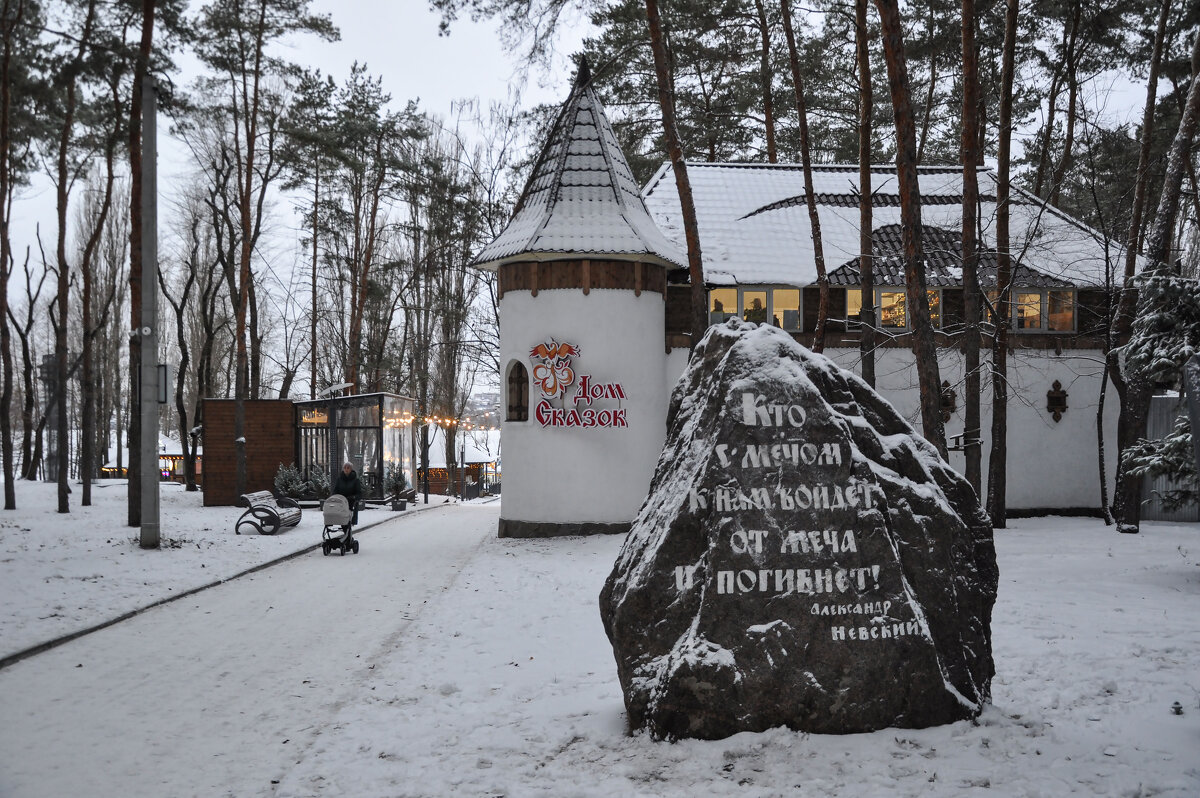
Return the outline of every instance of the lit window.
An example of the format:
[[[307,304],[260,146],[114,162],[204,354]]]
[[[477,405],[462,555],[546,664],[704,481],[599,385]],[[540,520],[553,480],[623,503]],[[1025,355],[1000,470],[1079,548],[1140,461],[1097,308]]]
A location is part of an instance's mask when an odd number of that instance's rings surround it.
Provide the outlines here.
[[[1016,315],[1017,329],[1042,329],[1042,296],[1040,292],[1017,292],[1016,297]]]
[[[880,325],[883,327],[902,328],[906,326],[905,292],[896,292],[882,291],[880,295]]]
[[[742,296],[743,318],[746,322],[761,323],[767,322],[767,291],[744,291]]]
[[[774,289],[772,295],[773,325],[789,331],[798,331],[800,327],[800,289]]]
[[[1047,295],[1048,317],[1048,330],[1058,332],[1071,332],[1074,328],[1074,296],[1072,291],[1048,291]]]
[[[710,290],[710,324],[718,324],[733,316],[737,316],[737,307],[738,293],[736,288],[722,288]]]
[[[862,302],[862,289],[847,289],[846,294],[846,318],[857,320],[861,319]]]
[[[941,324],[940,302],[941,294],[940,290],[927,290],[930,319],[933,327],[940,328]]]

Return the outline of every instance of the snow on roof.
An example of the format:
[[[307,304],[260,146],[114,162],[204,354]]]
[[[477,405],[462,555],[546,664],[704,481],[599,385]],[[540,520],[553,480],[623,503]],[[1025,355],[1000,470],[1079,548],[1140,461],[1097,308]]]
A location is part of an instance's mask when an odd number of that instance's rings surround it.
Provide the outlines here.
[[[689,162],[688,167],[696,208],[706,281],[712,284],[780,284],[801,286],[816,283],[816,274],[802,167],[795,164],[732,164]],[[1105,283],[1106,255],[1114,263],[1124,255],[1118,244],[1107,242],[1101,234],[1027,193],[1014,188],[1010,208],[1011,252],[1021,264],[1054,280],[1082,286],[1101,286]],[[813,186],[817,199],[826,268],[831,271],[859,255],[858,165],[813,166]],[[958,232],[961,228],[962,173],[958,167],[924,167],[919,169],[923,225]],[[685,242],[678,196],[668,163],[649,182],[644,193],[647,208],[664,233],[682,247]],[[899,189],[894,165],[872,165],[873,228],[900,224]],[[997,179],[993,171],[980,171],[982,245],[995,249]]]
[[[182,456],[182,446],[178,438],[159,432],[159,456]],[[110,445],[107,450],[104,465],[108,467],[115,467],[117,460],[117,445]],[[122,465],[127,465],[129,461],[128,444],[127,439],[123,441],[125,450],[122,454]],[[199,444],[194,447],[198,456],[203,456],[203,445]]]
[[[676,266],[686,265],[686,256],[662,234],[649,215],[634,178],[591,82],[586,65],[582,63],[577,81],[552,128],[507,229],[478,253],[472,265],[493,269],[510,260],[543,260],[568,253],[601,255],[616,259],[650,259]]]
[[[926,281],[930,288],[962,286],[961,233],[922,224],[922,244],[926,266]],[[874,281],[877,286],[906,286],[903,255],[903,229],[900,224],[876,227],[873,233]],[[1013,284],[1022,287],[1053,288],[1070,288],[1070,282],[1042,274],[1018,262],[1013,268]],[[834,270],[827,266],[830,285],[855,287],[861,284],[860,260],[855,257]],[[997,279],[997,255],[993,250],[980,254],[978,265],[978,281],[984,288],[995,287]]]

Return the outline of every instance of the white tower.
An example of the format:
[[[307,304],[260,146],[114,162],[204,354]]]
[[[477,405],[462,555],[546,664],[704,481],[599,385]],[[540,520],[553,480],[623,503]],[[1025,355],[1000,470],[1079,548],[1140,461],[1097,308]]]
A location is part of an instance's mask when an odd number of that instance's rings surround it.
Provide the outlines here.
[[[627,531],[645,497],[664,438],[667,401],[665,315],[668,271],[682,268],[687,259],[661,233],[650,217],[593,87],[586,63],[582,63],[574,87],[550,132],[507,229],[477,256],[474,266],[498,271],[501,369],[505,385],[505,420],[503,424],[503,494],[499,536],[534,537]]]

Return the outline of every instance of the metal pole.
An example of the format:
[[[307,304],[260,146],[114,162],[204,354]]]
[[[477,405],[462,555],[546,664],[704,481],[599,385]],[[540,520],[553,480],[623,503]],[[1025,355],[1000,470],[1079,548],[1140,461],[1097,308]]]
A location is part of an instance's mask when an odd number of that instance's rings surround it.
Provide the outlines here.
[[[142,294],[140,339],[141,343],[141,372],[139,376],[140,407],[141,507],[140,547],[145,548],[160,548],[158,425],[157,315],[156,310],[158,282],[157,243],[156,126],[157,94],[154,78],[146,73],[141,87],[143,103],[142,126],[142,147],[143,151],[141,207],[142,221]]]

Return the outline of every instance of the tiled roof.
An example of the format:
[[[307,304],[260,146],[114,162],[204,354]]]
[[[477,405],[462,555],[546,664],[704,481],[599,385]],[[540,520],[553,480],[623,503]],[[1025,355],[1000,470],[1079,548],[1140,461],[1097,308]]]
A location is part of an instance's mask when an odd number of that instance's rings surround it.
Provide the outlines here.
[[[648,259],[676,266],[686,266],[686,256],[662,234],[649,215],[631,171],[591,83],[586,65],[582,65],[574,88],[562,108],[506,229],[476,255],[473,265],[494,269],[507,260],[542,259],[567,254],[600,255],[616,259]]]
[[[922,246],[926,268],[927,285],[931,288],[962,286],[961,251],[961,233],[922,224]],[[902,228],[898,223],[875,228],[872,239],[874,283],[881,286],[905,286]],[[1013,284],[1022,287],[1055,288],[1071,287],[1071,282],[1043,274],[1018,262],[1013,268]],[[854,258],[828,273],[830,284],[837,286],[858,286],[861,282],[858,259]],[[980,253],[978,268],[979,283],[985,287],[996,285],[997,256],[994,250]]]
[[[705,279],[712,284],[760,284],[809,285],[816,281],[811,231],[804,198],[805,186],[803,170],[795,164],[722,164],[690,162],[688,166],[697,213]],[[1105,283],[1106,245],[1102,235],[1024,192],[1014,189],[1010,206],[1011,252],[1033,280],[1036,273],[1054,284],[1101,286]],[[856,165],[813,166],[813,187],[817,197],[826,266],[831,270],[859,256],[858,169]],[[919,170],[923,225],[957,234],[961,227],[962,173],[959,167],[924,167]],[[684,239],[677,191],[667,164],[651,179],[644,192],[647,208],[664,233],[682,248]],[[900,223],[896,169],[892,165],[872,166],[873,225],[876,230]],[[996,176],[989,169],[980,172],[982,247],[995,250]],[[1108,242],[1107,255],[1115,260],[1123,257],[1120,246]],[[986,258],[981,268],[981,278],[988,274]]]

